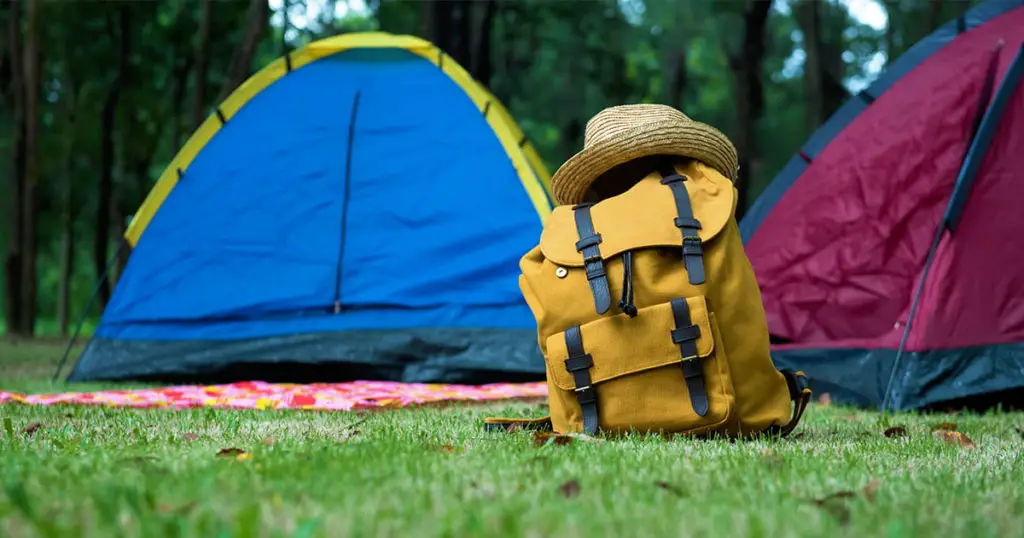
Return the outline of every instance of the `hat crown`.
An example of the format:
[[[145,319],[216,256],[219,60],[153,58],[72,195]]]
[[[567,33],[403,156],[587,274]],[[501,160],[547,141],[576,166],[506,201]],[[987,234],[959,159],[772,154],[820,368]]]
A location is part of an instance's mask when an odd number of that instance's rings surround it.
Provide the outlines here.
[[[599,112],[587,122],[584,135],[584,148],[588,147],[599,141],[615,137],[631,129],[651,123],[661,123],[666,122],[681,123],[693,121],[687,116],[673,107],[657,104],[633,104],[610,107]]]

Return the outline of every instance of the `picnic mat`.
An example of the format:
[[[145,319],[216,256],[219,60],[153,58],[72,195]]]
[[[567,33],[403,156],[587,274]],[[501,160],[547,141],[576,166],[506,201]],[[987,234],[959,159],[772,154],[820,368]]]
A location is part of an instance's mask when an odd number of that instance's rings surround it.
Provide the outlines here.
[[[211,386],[178,386],[153,389],[115,390],[86,393],[39,394],[31,395],[0,391],[0,404],[13,403],[32,405],[97,405],[115,407],[183,409],[205,407],[241,409],[295,409],[344,411],[373,408],[397,408],[423,404],[453,401],[485,401],[517,398],[546,397],[546,383],[506,383],[475,386],[443,384],[427,384],[369,381],[315,384],[275,384],[253,381]]]

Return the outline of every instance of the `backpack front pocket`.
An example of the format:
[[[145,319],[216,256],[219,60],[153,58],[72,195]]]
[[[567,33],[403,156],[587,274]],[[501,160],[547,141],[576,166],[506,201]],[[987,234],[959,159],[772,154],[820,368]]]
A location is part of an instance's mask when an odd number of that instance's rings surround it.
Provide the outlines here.
[[[638,310],[635,317],[617,315],[576,326],[546,339],[549,398],[553,425],[556,431],[610,432],[647,431],[702,433],[724,424],[733,413],[734,395],[726,358],[713,314],[709,312],[703,296],[678,299]]]

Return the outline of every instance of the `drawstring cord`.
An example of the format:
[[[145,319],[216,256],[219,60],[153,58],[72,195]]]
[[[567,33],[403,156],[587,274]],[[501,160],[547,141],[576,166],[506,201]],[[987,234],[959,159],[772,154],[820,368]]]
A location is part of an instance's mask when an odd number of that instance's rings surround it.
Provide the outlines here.
[[[619,308],[628,316],[632,318],[637,315],[637,309],[633,302],[634,300],[632,270],[632,251],[627,251],[622,254],[623,268],[624,273],[622,291],[622,296],[618,304]]]

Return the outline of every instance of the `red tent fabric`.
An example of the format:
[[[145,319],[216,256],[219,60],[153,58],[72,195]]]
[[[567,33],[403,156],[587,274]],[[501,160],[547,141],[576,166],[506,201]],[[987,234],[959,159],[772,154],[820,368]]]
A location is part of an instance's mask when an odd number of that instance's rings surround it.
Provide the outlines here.
[[[906,313],[937,223],[946,205],[968,144],[985,81],[992,54],[1000,54],[999,80],[1024,36],[1024,8],[958,37],[892,86],[831,142],[795,182],[745,245],[760,282],[772,334],[784,339],[807,344],[848,340],[879,339],[891,345],[898,345],[901,316]],[[1005,44],[997,53],[993,50],[1000,38]]]
[[[907,344],[909,350],[956,348],[966,346],[999,344],[1024,341],[1024,205],[1024,85],[1018,85],[1000,119],[999,124],[971,190],[964,212],[954,233],[945,235],[936,254],[934,265],[927,277],[918,313]]]
[[[1024,402],[1024,85],[1017,82],[1024,65],[1024,0],[989,0],[952,21],[911,49],[862,94],[847,103],[817,131],[766,190],[740,223],[746,249],[759,281],[771,335],[779,341],[772,352],[778,366],[805,370],[812,383],[843,394],[851,403],[872,404],[894,397],[897,407],[913,407],[1000,390],[1020,389]],[[953,229],[943,227],[952,206],[963,208]]]

